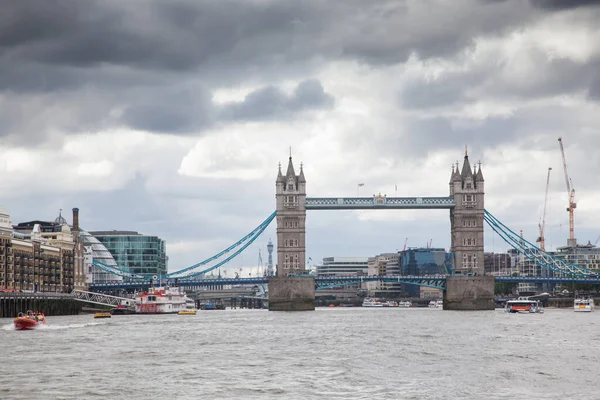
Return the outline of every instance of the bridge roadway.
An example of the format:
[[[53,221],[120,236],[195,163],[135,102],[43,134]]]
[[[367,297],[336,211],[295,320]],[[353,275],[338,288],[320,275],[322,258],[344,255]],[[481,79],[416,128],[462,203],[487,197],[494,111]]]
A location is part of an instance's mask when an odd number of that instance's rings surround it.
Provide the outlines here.
[[[441,274],[439,275],[413,276],[347,276],[325,277],[316,277],[315,280],[317,288],[327,288],[349,284],[373,281],[394,282],[421,285],[445,290],[446,286],[446,275]],[[495,282],[511,282],[515,283],[522,282],[545,283],[582,284],[600,284],[600,277],[581,278],[559,277],[529,277],[495,276]],[[187,280],[179,280],[178,285],[185,287],[197,287],[217,285],[249,285],[264,284],[268,283],[268,277],[251,277],[249,278],[225,278],[209,279]],[[89,290],[93,292],[99,292],[122,289],[142,289],[148,287],[150,283],[149,281],[137,281],[133,282],[110,283],[104,284],[91,284]],[[173,281],[169,281],[168,284],[173,284]]]

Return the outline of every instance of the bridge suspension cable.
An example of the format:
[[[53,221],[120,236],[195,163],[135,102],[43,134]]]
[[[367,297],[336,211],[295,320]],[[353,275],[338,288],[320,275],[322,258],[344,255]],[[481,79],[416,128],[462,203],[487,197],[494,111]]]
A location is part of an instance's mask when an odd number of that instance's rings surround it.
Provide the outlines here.
[[[592,270],[567,262],[560,258],[553,256],[542,250],[526,240],[506,226],[490,213],[484,209],[484,219],[492,229],[496,233],[507,243],[521,254],[541,267],[548,270],[559,273],[571,276],[584,277],[588,277],[594,274]]]
[[[165,278],[170,279],[185,279],[197,276],[202,275],[215,269],[230,261],[238,255],[259,237],[276,216],[276,212],[274,212],[251,232],[246,236],[224,250],[213,256],[189,267],[165,275]],[[198,272],[186,274],[186,273],[220,258],[220,257],[240,246],[241,246],[238,250],[224,260],[215,265]]]
[[[129,271],[110,265],[103,263],[95,259],[92,260],[93,265],[101,269],[106,272],[119,276],[124,277],[135,279],[147,279],[147,277],[142,274],[133,274]]]

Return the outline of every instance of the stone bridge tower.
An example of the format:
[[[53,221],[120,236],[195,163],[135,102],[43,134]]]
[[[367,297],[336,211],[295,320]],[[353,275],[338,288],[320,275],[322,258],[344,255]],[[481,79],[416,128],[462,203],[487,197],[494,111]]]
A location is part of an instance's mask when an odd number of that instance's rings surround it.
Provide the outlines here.
[[[305,207],[306,191],[306,182],[301,163],[299,176],[295,174],[291,156],[290,155],[286,174],[282,175],[280,164],[276,184],[277,240],[277,269],[276,276],[285,277],[292,275],[304,274],[306,270],[305,253],[305,231],[306,211]]]
[[[456,205],[454,209],[450,209],[451,231],[451,247],[450,252],[454,254],[453,265],[457,274],[475,273],[477,275],[484,275],[484,180],[480,166],[472,170],[466,149],[462,170],[460,172],[458,164],[453,169],[450,181],[450,197],[453,197]]]

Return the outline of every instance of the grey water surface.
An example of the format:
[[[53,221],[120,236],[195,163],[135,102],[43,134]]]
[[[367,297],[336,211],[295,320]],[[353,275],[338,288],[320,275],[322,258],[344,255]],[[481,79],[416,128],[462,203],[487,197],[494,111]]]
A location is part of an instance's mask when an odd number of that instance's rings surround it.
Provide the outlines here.
[[[48,317],[48,327],[32,331],[14,331],[11,319],[0,319],[0,399],[394,399],[600,399],[600,342],[596,337],[600,330],[600,313],[575,313],[571,310],[548,310],[543,314],[506,314],[500,310],[481,312],[454,312],[431,309],[324,308],[311,312],[288,313],[249,310],[200,311],[194,316],[164,315],[126,315],[94,320],[92,315]]]

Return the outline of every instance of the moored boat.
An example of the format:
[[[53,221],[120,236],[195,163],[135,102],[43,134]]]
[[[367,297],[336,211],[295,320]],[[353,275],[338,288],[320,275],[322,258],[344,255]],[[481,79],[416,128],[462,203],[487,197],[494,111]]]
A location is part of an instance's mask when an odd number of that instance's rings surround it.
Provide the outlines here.
[[[189,299],[186,295],[182,287],[164,287],[153,287],[147,292],[142,293],[136,296],[135,301],[135,312],[142,314],[175,314],[186,309],[186,305]]]
[[[44,313],[28,311],[24,315],[21,311],[18,315],[14,320],[14,325],[17,330],[31,330],[36,328],[42,325],[46,325],[46,319]]]
[[[94,318],[111,318],[111,313],[109,312],[98,312],[94,314]]]
[[[188,298],[186,301],[186,308],[185,310],[181,310],[177,313],[180,315],[196,315],[196,310],[195,301],[192,299]]]
[[[590,312],[594,311],[594,299],[592,298],[576,298],[574,301],[574,311],[577,312]]]
[[[506,302],[505,312],[512,313],[543,313],[543,306],[539,300],[531,300],[527,298],[520,297],[515,300],[510,300]]]
[[[399,307],[408,308],[412,307],[412,302],[407,300],[408,301],[400,301],[398,305]]]
[[[384,307],[384,303],[375,298],[366,298],[363,300],[362,307]]]

